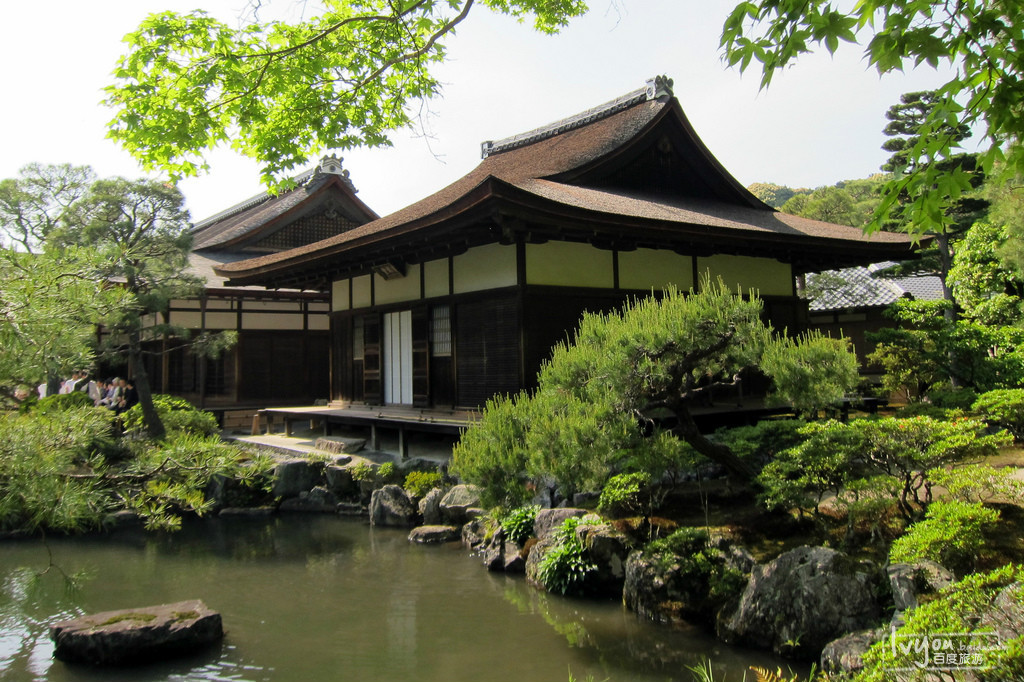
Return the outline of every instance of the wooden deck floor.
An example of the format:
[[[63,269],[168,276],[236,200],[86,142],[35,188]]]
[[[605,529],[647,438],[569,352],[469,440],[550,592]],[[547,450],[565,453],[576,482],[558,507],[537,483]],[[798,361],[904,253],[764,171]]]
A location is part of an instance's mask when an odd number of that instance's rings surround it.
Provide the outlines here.
[[[331,435],[333,425],[349,425],[368,426],[370,430],[370,449],[380,449],[380,429],[397,430],[399,454],[404,458],[408,456],[408,435],[413,432],[446,434],[455,437],[479,418],[479,412],[444,409],[421,409],[397,406],[329,405],[278,408],[268,408],[261,410],[253,423],[253,434],[264,432],[272,434],[279,420],[283,422],[285,436],[291,435],[293,422],[309,420],[311,428],[321,428],[325,436]]]

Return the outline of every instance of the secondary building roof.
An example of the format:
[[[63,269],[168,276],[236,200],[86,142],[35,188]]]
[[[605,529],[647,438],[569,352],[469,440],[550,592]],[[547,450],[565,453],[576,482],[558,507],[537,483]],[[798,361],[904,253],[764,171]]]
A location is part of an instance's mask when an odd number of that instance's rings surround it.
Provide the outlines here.
[[[349,177],[349,171],[342,169],[342,160],[334,156],[322,158],[316,167],[293,178],[294,186],[275,194],[263,192],[198,223],[192,229],[194,250],[266,252],[297,246],[296,240],[306,243],[324,238],[376,219],[378,215],[356,196],[357,191]],[[311,239],[317,232],[321,234],[315,239]]]
[[[940,300],[943,296],[941,280],[938,276],[926,274],[891,278],[873,276],[875,272],[893,265],[890,261],[865,267],[861,266],[812,274],[807,277],[808,288],[815,292],[808,306],[812,312],[821,312],[859,308],[887,306],[902,298],[918,300]]]
[[[913,246],[907,235],[882,233],[865,236],[861,230],[780,213],[751,194],[724,169],[698,137],[671,91],[671,80],[659,77],[627,95],[553,124],[504,140],[483,143],[483,161],[470,173],[440,191],[397,212],[316,243],[218,267],[217,271],[232,283],[279,287],[326,288],[332,277],[359,275],[396,260],[412,264],[462,252],[474,245],[492,242],[563,240],[588,242],[601,247],[618,249],[661,248],[694,255],[721,253],[765,256],[791,263],[795,274],[907,256]]]

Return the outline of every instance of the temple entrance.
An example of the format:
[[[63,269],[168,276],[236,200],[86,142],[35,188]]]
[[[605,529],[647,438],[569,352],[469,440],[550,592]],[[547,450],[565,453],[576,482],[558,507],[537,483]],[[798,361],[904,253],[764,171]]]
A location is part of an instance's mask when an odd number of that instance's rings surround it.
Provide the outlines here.
[[[382,345],[384,377],[383,376],[384,400],[385,404],[398,405],[413,405],[413,335],[412,310],[395,312],[383,314],[383,332]]]

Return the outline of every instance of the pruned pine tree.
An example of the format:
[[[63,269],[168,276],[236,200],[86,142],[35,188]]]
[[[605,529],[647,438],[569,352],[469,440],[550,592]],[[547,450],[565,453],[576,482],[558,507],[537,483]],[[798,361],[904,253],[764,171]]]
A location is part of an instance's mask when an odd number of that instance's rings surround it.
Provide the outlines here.
[[[845,342],[811,335],[794,340],[778,334],[761,320],[762,302],[756,294],[738,295],[722,282],[703,279],[698,290],[685,294],[671,287],[661,296],[632,301],[616,314],[585,314],[573,340],[558,344],[540,372],[536,391],[489,402],[480,424],[468,430],[454,452],[454,469],[491,492],[492,501],[519,500],[530,488],[523,471],[537,480],[552,476],[567,495],[580,489],[598,489],[616,468],[659,469],[649,473],[657,477],[696,453],[722,465],[735,479],[750,480],[756,471],[726,446],[700,433],[691,411],[720,388],[739,385],[745,372],[761,368],[773,378],[778,396],[810,413],[840,400],[857,382],[856,359]]]

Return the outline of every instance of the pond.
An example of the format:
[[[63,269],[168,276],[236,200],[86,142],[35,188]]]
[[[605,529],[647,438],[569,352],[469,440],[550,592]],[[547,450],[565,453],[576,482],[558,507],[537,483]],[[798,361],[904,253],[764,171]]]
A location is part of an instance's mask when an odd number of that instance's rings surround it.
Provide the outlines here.
[[[593,680],[615,682],[683,682],[694,678],[686,668],[713,659],[717,680],[740,681],[747,665],[777,668],[780,660],[728,647],[695,629],[660,626],[641,621],[615,601],[577,600],[548,595],[529,586],[524,579],[486,572],[479,560],[457,545],[421,546],[408,543],[406,530],[371,528],[363,522],[328,516],[285,515],[264,520],[213,520],[190,523],[178,534],[158,535],[124,531],[102,536],[7,542],[0,544],[0,679],[7,681],[164,680],[211,680],[309,682],[324,680],[442,682],[484,681],[495,682]],[[86,613],[195,599],[222,613],[226,634],[222,644],[198,656],[123,670],[95,670],[54,661],[47,628],[51,622]]]

